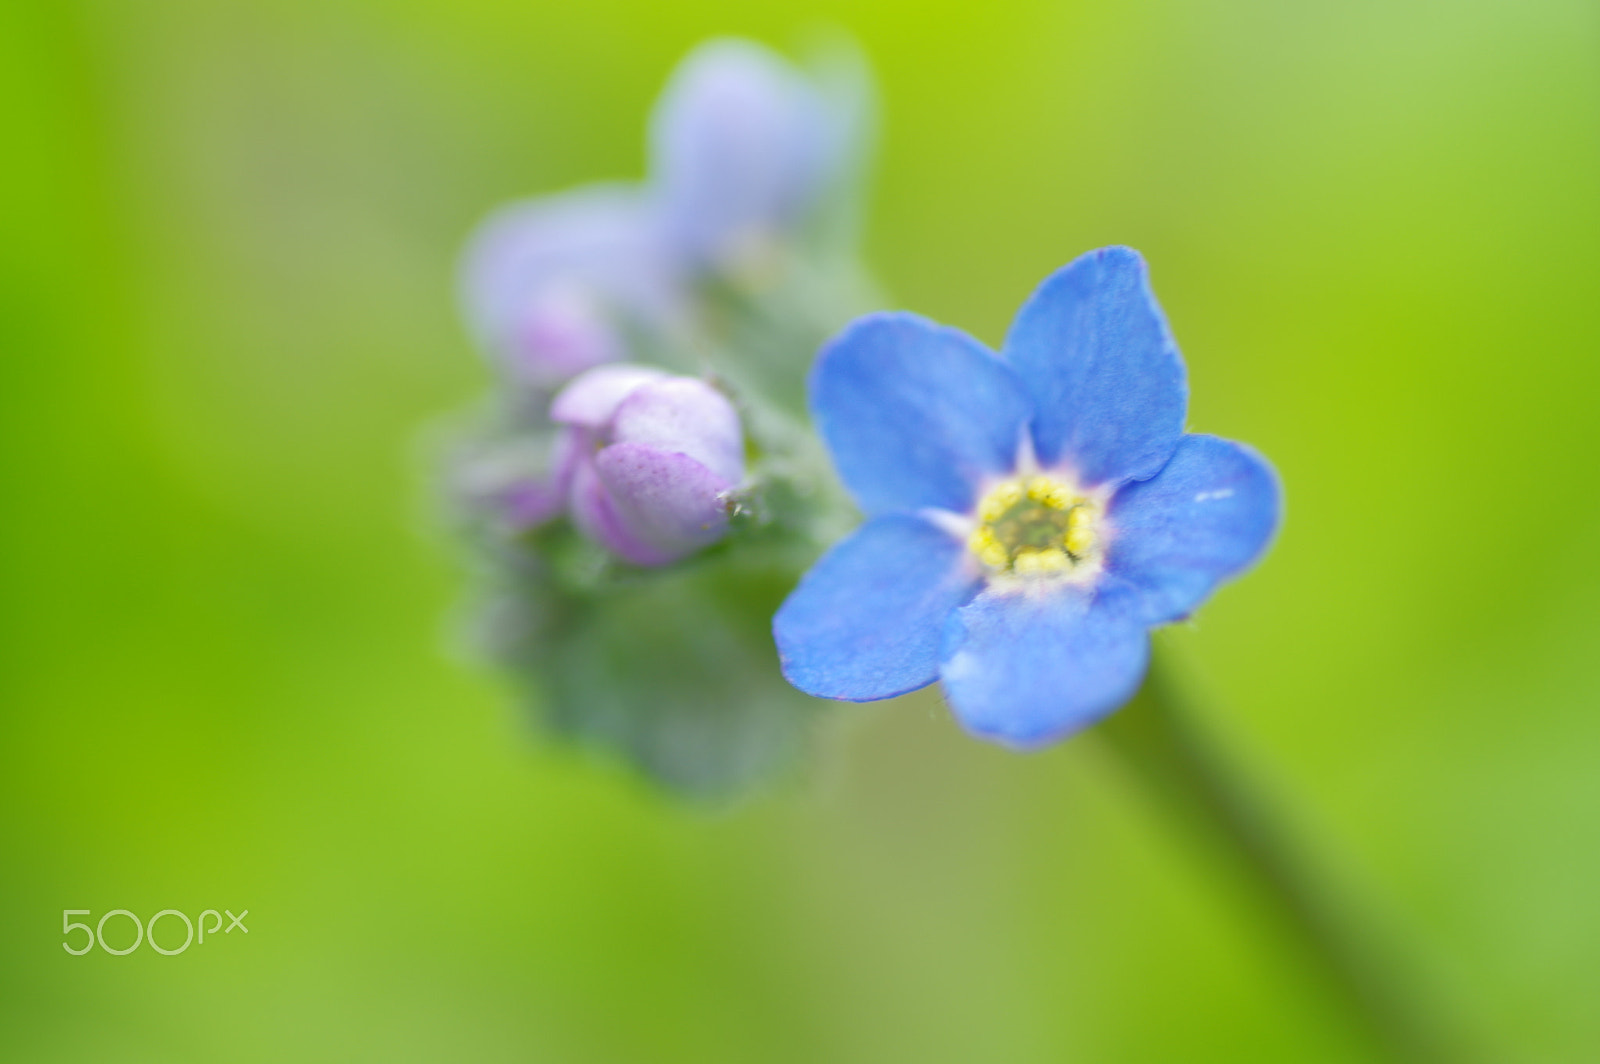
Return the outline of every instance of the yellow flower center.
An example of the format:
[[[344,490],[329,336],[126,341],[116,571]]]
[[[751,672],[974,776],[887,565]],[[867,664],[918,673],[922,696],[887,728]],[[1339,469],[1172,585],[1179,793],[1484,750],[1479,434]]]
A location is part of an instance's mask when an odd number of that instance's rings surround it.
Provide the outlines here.
[[[1098,559],[1098,527],[1102,509],[1098,501],[1049,476],[1036,475],[1005,480],[984,494],[977,507],[978,526],[968,539],[968,547],[989,569],[1021,576],[1041,576],[1070,573]]]

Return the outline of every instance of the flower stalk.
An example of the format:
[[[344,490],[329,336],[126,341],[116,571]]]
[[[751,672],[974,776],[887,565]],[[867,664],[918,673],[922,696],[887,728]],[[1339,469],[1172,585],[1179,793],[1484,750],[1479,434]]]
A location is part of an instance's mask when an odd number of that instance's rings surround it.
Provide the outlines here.
[[[1381,1058],[1399,1064],[1460,1064],[1475,1058],[1428,1014],[1414,985],[1407,980],[1386,946],[1314,869],[1308,854],[1295,844],[1240,771],[1199,729],[1195,712],[1174,667],[1158,648],[1138,697],[1093,731],[1166,811],[1217,848],[1249,884],[1262,911],[1304,955],[1326,989]]]

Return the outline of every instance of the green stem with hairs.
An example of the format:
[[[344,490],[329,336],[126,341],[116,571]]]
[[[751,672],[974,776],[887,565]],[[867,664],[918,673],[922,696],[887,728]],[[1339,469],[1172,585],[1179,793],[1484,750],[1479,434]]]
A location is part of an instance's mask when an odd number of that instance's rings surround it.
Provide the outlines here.
[[[1473,1058],[1466,1048],[1444,1034],[1424,1012],[1390,957],[1322,884],[1240,774],[1197,729],[1193,713],[1169,665],[1157,656],[1138,698],[1095,730],[1169,811],[1220,848],[1253,887],[1264,912],[1308,958],[1330,994],[1384,1058],[1400,1064],[1460,1064]]]

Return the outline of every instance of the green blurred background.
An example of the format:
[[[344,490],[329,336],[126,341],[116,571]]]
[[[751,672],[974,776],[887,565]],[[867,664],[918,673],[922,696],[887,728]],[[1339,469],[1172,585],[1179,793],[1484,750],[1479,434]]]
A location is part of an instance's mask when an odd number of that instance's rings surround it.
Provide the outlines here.
[[[1140,247],[1191,367],[1194,427],[1254,442],[1279,465],[1290,499],[1285,534],[1262,568],[1162,641],[1202,694],[1204,719],[1322,871],[1380,930],[1426,1008],[1489,1061],[1600,1060],[1600,304],[1600,14],[1588,0],[1504,2],[734,3],[279,0],[21,1],[0,12],[2,519],[0,523],[0,1059],[20,1061],[1361,1061],[1373,1053],[1228,864],[1145,794],[1095,734],[1023,757],[963,738],[932,696],[839,711],[822,755],[800,777],[726,810],[684,808],[607,764],[545,747],[514,718],[498,682],[457,650],[461,571],[428,506],[427,429],[487,383],[453,310],[453,263],[468,228],[504,199],[643,171],[643,116],[673,62],[705,35],[741,32],[787,49],[820,24],[852,32],[877,68],[885,114],[867,253],[899,303],[994,341],[1036,281],[1083,250],[1115,241]],[[174,956],[62,952],[61,909],[250,909],[239,931]]]

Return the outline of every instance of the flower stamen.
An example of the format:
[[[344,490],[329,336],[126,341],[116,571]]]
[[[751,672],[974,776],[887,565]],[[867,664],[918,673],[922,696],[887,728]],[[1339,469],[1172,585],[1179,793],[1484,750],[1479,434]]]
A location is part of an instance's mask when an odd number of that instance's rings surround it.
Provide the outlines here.
[[[1100,505],[1097,500],[1075,489],[1071,484],[1046,475],[1033,475],[1002,481],[984,494],[975,510],[979,523],[968,540],[968,548],[990,569],[1023,577],[1045,577],[1071,574],[1098,558]]]

